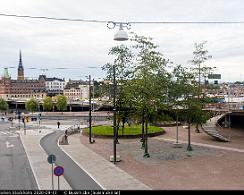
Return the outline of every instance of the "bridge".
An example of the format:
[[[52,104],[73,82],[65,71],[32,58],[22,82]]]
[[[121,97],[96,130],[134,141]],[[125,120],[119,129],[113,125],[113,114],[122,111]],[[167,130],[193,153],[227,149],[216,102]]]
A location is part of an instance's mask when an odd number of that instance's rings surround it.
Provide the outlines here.
[[[67,111],[88,111],[89,109],[89,101],[85,100],[83,101],[68,101],[67,104]],[[21,99],[8,99],[7,101],[11,110],[17,110],[15,109],[24,110],[25,108],[25,104],[27,100]],[[103,107],[108,108],[109,111],[112,107],[111,104],[102,102],[103,101],[92,101],[92,108],[95,110],[99,110],[103,108]],[[43,111],[43,100],[41,99],[37,99],[40,105],[39,110],[42,111]],[[57,111],[56,107],[54,105],[53,110],[53,111]]]

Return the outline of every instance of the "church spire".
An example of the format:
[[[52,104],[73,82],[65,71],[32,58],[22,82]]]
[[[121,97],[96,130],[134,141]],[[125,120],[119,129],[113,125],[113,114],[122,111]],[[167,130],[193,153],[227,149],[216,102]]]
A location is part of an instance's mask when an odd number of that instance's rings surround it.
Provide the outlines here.
[[[21,51],[20,49],[19,59],[18,74],[18,78],[16,79],[20,80],[24,80],[24,69],[22,63],[22,56]]]
[[[19,58],[19,69],[20,67],[23,68],[22,62],[22,58],[21,51],[20,49]]]

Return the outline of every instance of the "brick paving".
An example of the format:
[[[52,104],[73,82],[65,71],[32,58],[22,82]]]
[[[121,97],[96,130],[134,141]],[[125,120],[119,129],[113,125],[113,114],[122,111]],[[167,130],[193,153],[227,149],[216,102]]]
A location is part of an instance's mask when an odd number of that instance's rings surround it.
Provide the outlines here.
[[[117,166],[154,190],[184,190],[188,189],[207,190],[211,189],[218,190],[244,190],[244,153],[226,150],[207,147],[192,145],[194,150],[191,153],[186,151],[186,144],[182,144],[183,148],[174,148],[172,142],[166,141],[158,138],[175,139],[175,127],[165,127],[166,133],[156,138],[149,138],[149,150],[150,158],[143,158],[144,151],[141,148],[141,143],[139,139],[119,139],[120,144],[117,145],[117,152],[121,157],[122,161],[116,164]],[[244,149],[244,130],[232,130],[224,129],[223,132],[232,136],[231,142],[225,143],[217,142],[204,133],[195,133],[193,128],[192,131],[192,142],[240,149]],[[113,139],[108,139],[96,138],[96,144],[89,144],[87,136],[81,136],[81,143],[88,147],[98,154],[102,156],[109,161],[109,157],[112,153]],[[179,130],[179,136],[180,140],[187,140],[187,130],[180,127]]]

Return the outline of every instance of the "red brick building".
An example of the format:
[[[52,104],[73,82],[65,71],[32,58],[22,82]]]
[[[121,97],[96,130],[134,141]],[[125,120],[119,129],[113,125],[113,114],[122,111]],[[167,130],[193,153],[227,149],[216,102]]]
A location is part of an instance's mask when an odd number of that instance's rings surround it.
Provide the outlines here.
[[[32,98],[40,99],[44,98],[46,95],[45,79],[36,79],[28,80],[24,78],[24,69],[22,63],[22,58],[21,53],[20,51],[20,56],[18,70],[18,75],[17,80],[12,80],[8,73],[8,69],[6,68],[4,69],[4,73],[0,81],[0,97],[4,98],[5,99],[28,99],[34,97]]]

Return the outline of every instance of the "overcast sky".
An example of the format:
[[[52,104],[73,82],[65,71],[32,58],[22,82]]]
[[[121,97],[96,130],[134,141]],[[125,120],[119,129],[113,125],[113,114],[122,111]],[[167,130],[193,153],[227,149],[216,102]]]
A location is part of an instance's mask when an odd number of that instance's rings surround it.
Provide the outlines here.
[[[28,69],[30,68],[49,69],[45,73],[49,76],[63,77],[67,78],[78,79],[89,74],[96,78],[102,77],[106,74],[99,69],[88,69],[89,66],[102,66],[112,59],[107,55],[110,48],[119,43],[112,39],[117,29],[110,30],[106,27],[106,23],[88,23],[76,22],[56,21],[37,19],[17,18],[0,16],[0,60],[1,76],[3,71],[3,67],[18,66],[19,53],[20,48],[22,52],[22,58],[26,77],[37,77],[43,71]],[[42,0],[38,1],[30,0],[0,0],[0,13],[10,14],[53,17],[64,18],[73,18],[128,22],[139,21],[244,21],[244,0],[238,0],[122,0]],[[206,64],[217,67],[216,73],[222,73],[222,81],[227,81],[244,80],[244,23],[242,24],[132,24],[131,29],[127,32],[134,32],[138,34],[152,37],[154,42],[159,46],[159,51],[176,64],[187,65],[189,60],[192,59],[192,53],[194,49],[194,43],[199,43],[206,40],[209,53],[213,58]],[[17,70],[16,69],[8,69],[13,79],[16,77]],[[54,67],[67,67],[72,68],[65,70],[55,70]]]

